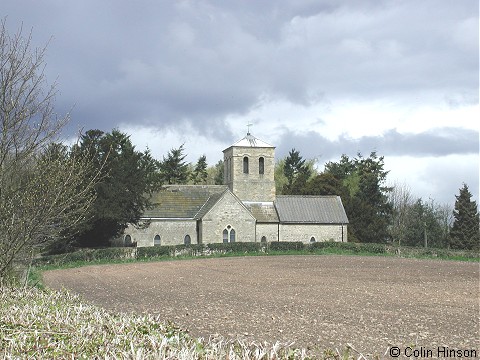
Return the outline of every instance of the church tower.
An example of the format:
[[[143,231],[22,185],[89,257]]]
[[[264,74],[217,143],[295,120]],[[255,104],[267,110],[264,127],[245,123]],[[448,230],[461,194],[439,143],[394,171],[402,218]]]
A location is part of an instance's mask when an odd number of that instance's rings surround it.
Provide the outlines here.
[[[229,189],[242,201],[263,202],[271,202],[275,200],[275,189],[274,172],[275,162],[274,157],[275,147],[260,140],[255,137],[248,131],[246,136],[223,151],[224,155],[224,184],[228,185]]]

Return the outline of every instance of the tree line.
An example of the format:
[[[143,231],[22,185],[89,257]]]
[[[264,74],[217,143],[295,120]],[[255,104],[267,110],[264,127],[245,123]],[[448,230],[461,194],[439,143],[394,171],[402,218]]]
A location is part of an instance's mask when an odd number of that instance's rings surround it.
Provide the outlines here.
[[[358,153],[353,159],[344,154],[337,162],[331,161],[325,164],[323,172],[314,169],[315,160],[304,160],[298,151],[292,149],[286,158],[278,161],[276,170],[277,194],[316,195],[340,195],[349,221],[349,241],[361,242],[390,243],[407,246],[420,246],[458,249],[479,250],[480,242],[478,205],[473,200],[467,184],[463,184],[455,198],[455,205],[453,209],[448,204],[438,204],[432,199],[426,201],[421,198],[416,198],[405,184],[386,185],[389,171],[385,170],[384,157],[372,152],[367,158]]]
[[[107,246],[110,239],[121,234],[128,224],[138,224],[141,214],[151,205],[151,195],[165,184],[223,184],[223,161],[208,168],[206,156],[202,155],[195,164],[187,164],[184,145],[170,150],[161,160],[154,159],[149,150],[138,151],[127,134],[114,130],[108,133],[94,129],[86,131],[73,146],[67,146],[59,140],[59,133],[69,119],[68,114],[60,118],[54,111],[56,84],[49,84],[44,73],[46,48],[33,48],[30,34],[25,37],[21,30],[14,34],[8,34],[4,19],[0,25],[0,286],[19,262],[28,262],[41,251],[62,252],[78,247]],[[387,187],[385,183],[388,172],[384,168],[384,158],[373,152],[368,158],[358,154],[353,159],[344,154],[338,162],[328,162],[322,172],[315,171],[313,160],[306,160],[293,148],[288,156],[278,161],[275,170],[277,194],[340,195],[349,219],[350,240],[361,242],[396,242],[400,245],[422,245],[469,249],[479,249],[479,218],[477,206],[466,184],[461,188],[453,211],[434,203],[412,198],[406,187]]]
[[[359,154],[353,158],[343,154],[337,162],[331,161],[326,163],[322,172],[315,170],[315,160],[304,160],[299,151],[292,149],[286,157],[277,161],[275,167],[277,194],[294,195],[337,195],[341,197],[349,222],[349,241],[369,243],[395,243],[399,245],[463,249],[479,249],[478,210],[466,183],[460,188],[454,210],[444,205],[414,197],[406,185],[396,184],[392,186],[386,186],[388,172],[385,168],[384,157],[372,152],[367,158]],[[117,130],[107,133],[97,130],[89,130],[80,137],[80,142],[72,147],[70,156],[89,160],[95,164],[92,176],[100,177],[94,188],[95,195],[89,218],[74,236],[54,242],[51,251],[65,251],[73,247],[89,247],[108,246],[111,239],[120,235],[129,224],[137,224],[143,212],[151,205],[150,196],[166,184],[223,184],[223,161],[219,161],[215,166],[208,167],[206,156],[202,155],[195,164],[187,163],[184,144],[170,150],[162,160],[155,160],[148,149],[142,152],[136,150],[128,135]],[[54,144],[57,149],[63,145]]]

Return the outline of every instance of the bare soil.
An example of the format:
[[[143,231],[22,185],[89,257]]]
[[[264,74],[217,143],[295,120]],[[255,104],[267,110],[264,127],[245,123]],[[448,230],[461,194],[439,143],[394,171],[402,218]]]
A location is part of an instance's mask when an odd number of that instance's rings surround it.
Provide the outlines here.
[[[271,256],[263,257],[211,258],[190,260],[94,266],[44,272],[45,285],[55,289],[65,288],[79,294],[85,299],[112,311],[159,314],[166,321],[173,322],[196,337],[207,337],[216,334],[229,338],[245,338],[249,340],[275,342],[295,342],[296,346],[308,348],[315,352],[328,348],[344,349],[347,343],[363,353],[383,355],[389,346],[407,347],[416,344],[431,350],[443,345],[456,349],[476,349],[480,354],[479,263],[432,260],[421,260],[386,257],[326,256]]]

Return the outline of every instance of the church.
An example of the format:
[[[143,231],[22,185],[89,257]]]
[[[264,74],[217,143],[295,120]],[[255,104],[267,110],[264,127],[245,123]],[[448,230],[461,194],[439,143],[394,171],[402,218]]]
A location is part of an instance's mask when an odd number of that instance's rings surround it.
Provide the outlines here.
[[[274,175],[275,159],[275,147],[255,137],[249,131],[246,136],[223,151],[224,157],[224,185],[166,185],[152,197],[153,206],[144,213],[138,226],[131,225],[124,231],[123,240],[125,245],[135,244],[140,247],[168,245],[243,242],[301,241],[307,243],[321,241],[347,242],[347,230],[348,220],[340,196],[318,196],[276,195]]]

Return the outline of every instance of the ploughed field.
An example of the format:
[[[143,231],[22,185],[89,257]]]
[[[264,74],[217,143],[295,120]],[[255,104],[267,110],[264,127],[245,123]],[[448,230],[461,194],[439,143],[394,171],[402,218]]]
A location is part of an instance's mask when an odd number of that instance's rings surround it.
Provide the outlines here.
[[[364,354],[383,354],[390,345],[402,348],[416,344],[417,348],[436,349],[441,346],[457,349],[475,349],[480,352],[479,263],[382,257],[336,256],[280,256],[219,258],[92,266],[62,270],[46,271],[43,276],[45,284],[52,288],[66,288],[81,295],[87,300],[112,311],[157,314],[167,321],[172,321],[195,337],[208,337],[214,333],[229,338],[245,338],[249,340],[293,342],[299,347],[307,347],[316,352],[329,348],[345,349],[347,342]]]

